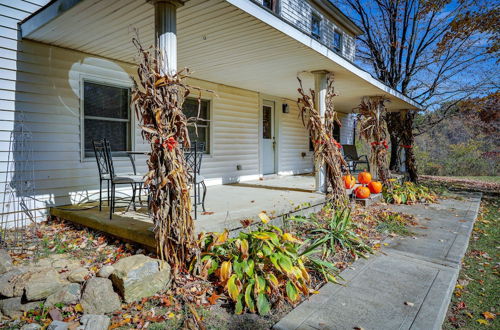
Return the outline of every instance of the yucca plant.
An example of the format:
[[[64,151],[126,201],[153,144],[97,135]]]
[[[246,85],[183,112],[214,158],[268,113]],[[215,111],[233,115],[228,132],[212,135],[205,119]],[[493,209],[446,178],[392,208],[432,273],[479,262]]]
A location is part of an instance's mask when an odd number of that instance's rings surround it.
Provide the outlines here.
[[[402,184],[395,184],[391,187],[384,187],[383,194],[384,198],[387,203],[400,204],[412,204],[420,202],[421,203],[433,203],[437,201],[437,195],[428,187],[410,182],[406,182]]]
[[[314,291],[311,287],[311,276],[309,272],[312,269],[322,272],[326,279],[334,279],[335,268],[332,264],[317,262],[312,262],[306,255],[300,256],[298,250],[303,242],[290,233],[284,232],[279,228],[268,223],[248,232],[240,232],[236,238],[229,238],[229,232],[200,234],[199,243],[202,254],[191,264],[191,270],[195,275],[211,280],[225,292],[235,304],[235,312],[239,314],[246,310],[264,315],[268,314],[272,305],[284,299],[293,304],[299,302],[302,296],[307,296]]]
[[[362,241],[362,240],[354,231],[355,228],[351,216],[351,212],[349,208],[345,208],[338,210],[334,210],[330,208],[326,208],[323,213],[326,216],[321,219],[314,215],[307,218],[303,217],[295,217],[290,219],[307,225],[305,234],[308,238],[305,242],[306,247],[300,254],[310,256],[320,251],[322,259],[327,259],[336,253],[338,249],[348,250],[353,256],[364,257],[366,253],[371,253],[372,249]]]

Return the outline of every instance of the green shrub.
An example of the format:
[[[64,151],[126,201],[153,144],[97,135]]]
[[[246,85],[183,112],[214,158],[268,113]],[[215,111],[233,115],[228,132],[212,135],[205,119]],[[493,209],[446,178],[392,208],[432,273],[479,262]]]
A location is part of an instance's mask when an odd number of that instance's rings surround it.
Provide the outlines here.
[[[239,314],[246,310],[264,315],[269,312],[273,303],[286,299],[291,303],[297,303],[303,296],[307,296],[312,292],[310,271],[319,271],[326,280],[335,280],[336,270],[333,264],[319,260],[313,260],[305,255],[300,255],[298,251],[302,244],[300,240],[290,233],[284,232],[276,226],[265,224],[249,232],[240,232],[236,238],[229,238],[227,230],[222,233],[209,233],[200,235],[199,243],[202,253],[191,265],[191,271],[196,275],[212,281],[224,291],[235,304],[235,312]]]
[[[355,256],[364,257],[366,253],[371,253],[372,251],[370,247],[364,243],[354,231],[354,226],[352,221],[350,208],[345,208],[340,210],[336,210],[327,207],[323,211],[324,216],[320,219],[314,214],[308,218],[302,217],[295,217],[290,220],[299,222],[305,225],[306,247],[301,255],[310,255],[321,250],[322,259],[326,259],[335,254],[338,248],[346,250]]]

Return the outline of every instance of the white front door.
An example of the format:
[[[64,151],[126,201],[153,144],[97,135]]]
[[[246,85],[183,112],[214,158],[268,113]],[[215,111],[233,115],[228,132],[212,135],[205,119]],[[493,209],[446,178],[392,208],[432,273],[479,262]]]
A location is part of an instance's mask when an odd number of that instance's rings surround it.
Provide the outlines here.
[[[262,128],[263,150],[263,174],[275,174],[275,109],[274,102],[264,100],[262,108]]]

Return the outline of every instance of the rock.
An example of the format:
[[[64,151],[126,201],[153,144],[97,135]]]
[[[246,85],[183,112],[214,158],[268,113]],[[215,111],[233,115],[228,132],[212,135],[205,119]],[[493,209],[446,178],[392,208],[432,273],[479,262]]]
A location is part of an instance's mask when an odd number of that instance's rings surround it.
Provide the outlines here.
[[[113,266],[109,265],[106,265],[102,267],[97,274],[97,276],[104,278],[109,278],[109,276],[113,273],[115,269]]]
[[[104,315],[100,315],[86,314],[87,315],[83,315],[80,319],[80,323],[83,324],[77,329],[86,330],[97,330],[108,329],[108,328],[110,324],[110,318]]]
[[[38,260],[33,266],[40,267],[50,267],[54,268],[59,271],[64,269],[67,270],[72,270],[81,267],[81,265],[79,261],[72,259],[70,255],[66,254],[55,254],[48,257]]]
[[[64,284],[61,280],[57,271],[53,269],[45,269],[39,272],[33,273],[26,284],[25,289],[25,296],[28,301],[34,301],[44,299],[53,294],[63,287]]]
[[[83,291],[82,297],[80,302],[83,308],[85,314],[104,314],[112,312],[121,308],[120,298],[113,290],[112,282],[108,279],[95,277],[88,280]]]
[[[71,271],[67,277],[70,282],[77,283],[83,283],[86,279],[87,275],[89,275],[89,270],[83,267],[79,267]]]
[[[47,328],[47,330],[67,330],[69,326],[69,324],[65,322],[59,321],[55,320],[57,321],[53,321]]]
[[[10,255],[6,250],[2,249],[0,249],[0,274],[2,274],[8,271],[13,268],[13,266],[12,259]]]
[[[21,301],[21,297],[16,297],[0,300],[0,310],[4,315],[14,319],[19,318],[23,315],[23,313],[27,311],[32,310],[40,306],[40,302],[32,302],[23,304]]]
[[[45,303],[45,307],[51,307],[58,303],[69,304],[76,304],[79,300],[81,296],[81,291],[80,284],[76,283],[72,283],[67,285],[60,289],[55,293],[48,297]]]
[[[114,266],[115,270],[111,276],[111,280],[126,302],[128,303],[142,299],[142,298],[151,296],[167,288],[170,280],[170,268],[166,263],[164,269],[160,271],[158,260],[140,254],[120,259]]]
[[[14,290],[15,286],[20,277],[28,271],[27,268],[21,267],[13,268],[4,274],[0,275],[0,296],[9,297],[15,297]],[[24,290],[24,286],[19,292],[18,296],[21,296]]]
[[[30,324],[26,324],[21,327],[20,330],[38,330],[43,328],[38,324],[34,323],[28,323]]]

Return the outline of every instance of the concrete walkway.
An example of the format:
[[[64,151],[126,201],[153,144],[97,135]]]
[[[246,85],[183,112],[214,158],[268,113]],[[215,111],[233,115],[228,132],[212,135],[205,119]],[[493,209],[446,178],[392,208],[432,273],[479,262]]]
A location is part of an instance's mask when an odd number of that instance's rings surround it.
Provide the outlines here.
[[[481,198],[480,194],[460,194],[456,199],[447,199],[431,205],[393,206],[394,210],[416,215],[419,226],[411,230],[416,233],[415,237],[395,238],[386,241],[389,245],[383,247],[382,252],[367,259],[359,260],[340,275],[346,280],[344,285],[327,284],[315,295],[297,307],[275,325],[275,329],[349,329],[362,328],[367,330],[376,329],[440,329],[458,276],[461,260],[465,253],[472,228],[478,212]]]

